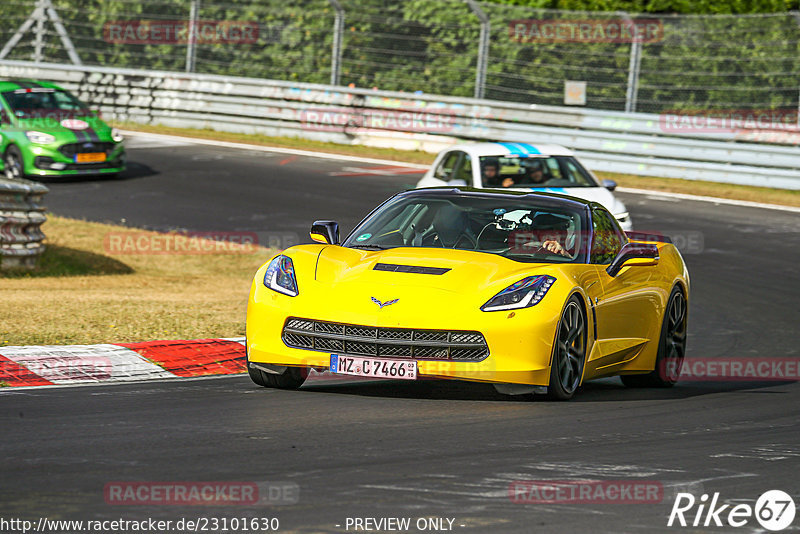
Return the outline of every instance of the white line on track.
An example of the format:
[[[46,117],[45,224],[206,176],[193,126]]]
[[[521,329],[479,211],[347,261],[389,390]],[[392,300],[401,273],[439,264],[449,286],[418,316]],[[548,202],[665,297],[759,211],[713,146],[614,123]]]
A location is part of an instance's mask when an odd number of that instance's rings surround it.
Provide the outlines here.
[[[123,135],[137,137],[148,137],[168,141],[259,151],[271,153],[289,154],[324,159],[349,162],[368,163],[391,166],[399,166],[422,169],[429,169],[429,165],[373,158],[369,158],[304,150],[238,143],[188,137],[123,130]],[[632,194],[647,195],[666,198],[705,202],[717,204],[767,209],[800,213],[800,207],[787,206],[706,196],[622,187],[618,187],[616,191]]]
[[[423,169],[427,169],[430,165],[425,165],[373,158],[369,158],[304,150],[238,143],[168,135],[131,131],[121,131],[125,135],[135,136],[152,137],[164,140],[179,140],[190,143],[220,147],[233,148],[266,152],[296,155],[316,158],[350,162],[369,163],[381,165],[402,166]]]
[[[648,190],[623,187],[618,187],[615,191],[626,193],[644,195],[652,197],[661,197],[672,200],[686,200],[708,202],[716,204],[768,209],[791,212],[800,213],[800,207],[787,206],[756,202],[697,195]]]

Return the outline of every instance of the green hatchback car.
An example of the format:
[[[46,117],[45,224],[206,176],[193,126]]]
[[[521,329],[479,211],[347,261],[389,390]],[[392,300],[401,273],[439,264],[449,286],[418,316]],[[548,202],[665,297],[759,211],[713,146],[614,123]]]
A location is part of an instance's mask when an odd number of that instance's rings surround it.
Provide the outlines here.
[[[121,134],[106,124],[94,111],[67,91],[52,83],[20,80],[16,81],[0,81],[0,153],[2,157],[2,172],[7,179],[87,175],[116,175],[125,169],[125,151]]]

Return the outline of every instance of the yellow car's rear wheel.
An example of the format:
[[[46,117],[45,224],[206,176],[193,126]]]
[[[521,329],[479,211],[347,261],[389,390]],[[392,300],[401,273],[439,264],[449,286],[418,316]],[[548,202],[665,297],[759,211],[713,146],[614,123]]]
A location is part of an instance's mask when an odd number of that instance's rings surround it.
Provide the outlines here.
[[[572,398],[581,382],[586,354],[586,320],[585,313],[578,297],[573,296],[567,302],[558,325],[551,367],[550,383],[548,389],[548,396],[553,399],[560,400],[566,400]]]
[[[686,350],[687,312],[687,302],[680,287],[675,287],[670,296],[664,316],[659,342],[658,351],[654,370],[648,374],[632,375],[624,375],[620,377],[623,383],[629,387],[671,387],[678,381]]]

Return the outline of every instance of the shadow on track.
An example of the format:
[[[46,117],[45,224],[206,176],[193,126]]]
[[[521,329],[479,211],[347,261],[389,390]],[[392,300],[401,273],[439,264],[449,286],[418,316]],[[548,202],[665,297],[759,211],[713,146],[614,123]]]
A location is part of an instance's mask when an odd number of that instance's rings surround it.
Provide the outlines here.
[[[466,401],[477,401],[531,402],[531,395],[506,395],[498,393],[491,384],[457,381],[423,380],[411,383],[396,381],[381,383],[372,382],[331,384],[311,384],[303,386],[303,391],[372,397]],[[617,402],[663,400],[681,400],[705,395],[768,388],[789,383],[772,381],[766,382],[694,382],[680,383],[671,388],[629,388],[621,384],[617,377],[589,382],[582,386],[574,398],[568,402]],[[544,395],[537,395],[532,397],[534,402],[548,402]],[[777,391],[751,391],[755,393],[782,394]]]
[[[127,163],[125,171],[116,175],[104,175],[100,174],[94,175],[43,176],[29,178],[33,180],[48,184],[67,183],[77,183],[82,182],[86,183],[95,182],[120,181],[131,180],[156,175],[160,173],[149,166],[144,164],[131,161]]]

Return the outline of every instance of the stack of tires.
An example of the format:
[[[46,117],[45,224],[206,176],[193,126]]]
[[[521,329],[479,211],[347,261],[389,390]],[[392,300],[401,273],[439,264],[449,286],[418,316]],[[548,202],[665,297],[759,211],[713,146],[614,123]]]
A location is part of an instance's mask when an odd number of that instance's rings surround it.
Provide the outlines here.
[[[45,247],[43,243],[45,236],[40,227],[47,220],[40,200],[49,190],[43,184],[27,180],[7,180],[0,177],[0,269],[19,268],[34,268]]]

